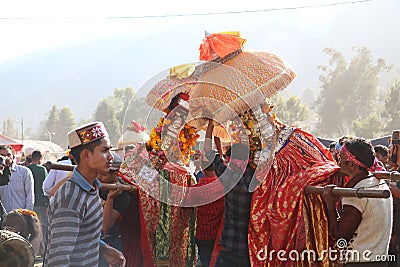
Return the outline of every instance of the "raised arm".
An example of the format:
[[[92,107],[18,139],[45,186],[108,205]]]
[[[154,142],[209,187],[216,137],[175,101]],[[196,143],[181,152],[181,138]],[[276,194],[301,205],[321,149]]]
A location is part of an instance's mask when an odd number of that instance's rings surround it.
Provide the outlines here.
[[[223,158],[223,153],[221,141],[219,137],[214,136],[214,142],[217,150],[221,158]]]
[[[210,151],[211,151],[212,147],[212,142],[213,134],[214,124],[212,119],[209,119],[208,124],[206,131],[204,145],[204,152],[206,153]]]
[[[116,190],[110,190],[108,194],[104,205],[103,216],[103,221],[102,232],[107,233],[117,220],[121,214],[118,210],[114,209],[114,201],[119,201],[115,199],[115,198],[122,193],[122,187],[118,186]]]
[[[56,179],[57,171],[53,169],[51,169],[48,174],[43,183],[42,187],[43,191],[46,196],[49,196],[50,194],[51,189],[55,184]]]
[[[68,175],[56,184],[54,186],[50,191],[50,196],[54,196],[57,191],[67,180],[71,178],[72,174],[72,172],[71,172],[67,174]]]

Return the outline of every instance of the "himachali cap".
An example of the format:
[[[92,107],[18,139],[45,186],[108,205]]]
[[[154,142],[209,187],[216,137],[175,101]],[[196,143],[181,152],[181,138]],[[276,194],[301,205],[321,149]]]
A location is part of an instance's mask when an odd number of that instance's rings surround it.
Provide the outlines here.
[[[400,144],[400,130],[393,130],[392,135],[391,142],[394,144]]]
[[[102,122],[92,122],[78,127],[68,133],[69,148],[73,148],[81,145],[85,145],[94,141],[102,138],[108,136],[108,134],[104,125]]]

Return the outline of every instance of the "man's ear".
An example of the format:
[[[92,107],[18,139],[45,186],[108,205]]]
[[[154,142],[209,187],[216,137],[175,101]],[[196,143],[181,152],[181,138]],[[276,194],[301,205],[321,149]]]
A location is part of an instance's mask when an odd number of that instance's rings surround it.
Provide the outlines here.
[[[351,165],[350,164],[350,168],[354,169],[358,168],[356,169],[361,169],[361,167],[356,164],[352,161],[349,161]]]
[[[80,154],[81,160],[83,159],[84,160],[88,160],[90,157],[90,151],[87,149],[83,149],[81,152],[81,156]]]

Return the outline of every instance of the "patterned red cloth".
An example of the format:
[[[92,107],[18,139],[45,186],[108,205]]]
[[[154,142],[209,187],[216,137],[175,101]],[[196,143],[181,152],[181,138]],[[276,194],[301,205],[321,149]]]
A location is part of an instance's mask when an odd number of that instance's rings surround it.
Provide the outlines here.
[[[306,210],[303,190],[307,185],[322,186],[332,183],[331,176],[339,169],[328,150],[313,136],[299,129],[295,129],[288,139],[285,145],[277,152],[273,163],[261,186],[253,193],[253,197],[249,228],[249,251],[252,265],[257,266],[316,266],[315,262],[299,261],[281,261],[276,257],[259,259],[258,254],[261,250],[266,253],[281,250],[287,253],[294,250],[300,252],[312,248],[318,251],[328,248],[328,237],[326,217],[323,213],[323,204],[321,198],[316,198],[313,209],[307,212],[320,213],[318,222],[311,226],[305,215]],[[307,236],[313,231],[314,236]],[[321,266],[327,263],[321,261]]]

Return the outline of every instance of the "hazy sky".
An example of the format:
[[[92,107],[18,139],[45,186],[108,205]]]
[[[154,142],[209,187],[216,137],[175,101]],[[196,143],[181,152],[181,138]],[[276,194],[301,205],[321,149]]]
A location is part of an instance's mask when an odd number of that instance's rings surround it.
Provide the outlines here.
[[[295,27],[312,37],[316,37],[328,34],[333,29],[334,18],[346,11],[346,9],[363,8],[373,5],[393,5],[399,7],[399,1],[393,0],[348,1],[344,0],[283,0],[279,1],[253,0],[249,1],[235,0],[216,0],[190,1],[172,0],[168,1],[158,0],[134,1],[106,1],[82,0],[56,1],[50,0],[22,1],[14,0],[2,5],[0,11],[0,34],[2,41],[0,45],[0,63],[8,59],[22,55],[36,50],[60,45],[75,44],[80,42],[118,35],[122,33],[136,33],[139,39],[141,35],[156,34],[164,28],[178,24],[182,24],[182,17],[154,18],[141,18],[155,16],[224,13],[234,13],[229,15],[195,16],[184,16],[186,25],[182,25],[182,30],[187,29],[190,25],[204,21],[203,25],[212,28],[208,21],[213,20],[218,21],[214,27],[219,29],[219,25],[224,25],[224,20],[231,20],[234,15],[238,21],[231,27],[246,30],[260,14],[267,20],[274,19],[281,26],[267,30],[275,36],[280,34],[274,31],[282,26]],[[244,11],[261,11],[245,13],[239,16],[235,13]],[[260,40],[251,40],[251,43],[258,43]],[[286,15],[280,19],[275,16]],[[352,2],[362,2],[356,4]],[[357,15],[353,18],[357,20]],[[287,37],[277,36],[281,38]]]
[[[26,1],[13,0],[4,2],[0,8],[0,68],[11,60],[30,53],[71,46],[78,47],[86,43],[122,36],[130,36],[130,41],[114,48],[122,53],[127,46],[136,46],[135,42],[141,42],[138,61],[131,63],[142,66],[140,75],[133,73],[130,81],[118,81],[110,87],[97,89],[93,103],[86,103],[88,107],[84,110],[74,106],[64,98],[57,99],[58,103],[44,103],[35,115],[39,121],[44,119],[52,104],[59,106],[71,106],[78,120],[84,116],[88,119],[95,108],[94,104],[103,98],[111,95],[114,88],[123,88],[130,86],[137,89],[154,75],[172,66],[198,60],[198,48],[205,30],[212,32],[235,30],[240,31],[247,40],[245,48],[266,50],[281,56],[291,65],[298,74],[295,80],[289,85],[288,90],[318,87],[318,76],[317,65],[328,64],[327,59],[321,62],[322,48],[331,47],[352,58],[352,48],[365,46],[369,48],[375,58],[383,58],[390,64],[400,62],[398,25],[400,25],[400,0],[252,0],[222,0],[184,1],[180,0],[112,1],[73,0],[65,1],[44,0]],[[0,119],[9,117],[17,119],[27,115],[26,105],[19,109],[6,111],[1,114]],[[140,58],[140,54],[152,54],[157,62],[146,62],[146,58]],[[23,96],[32,94],[32,88],[21,88]],[[146,51],[146,41],[150,40],[158,42],[149,44],[151,51]],[[6,89],[0,87],[1,92]]]

